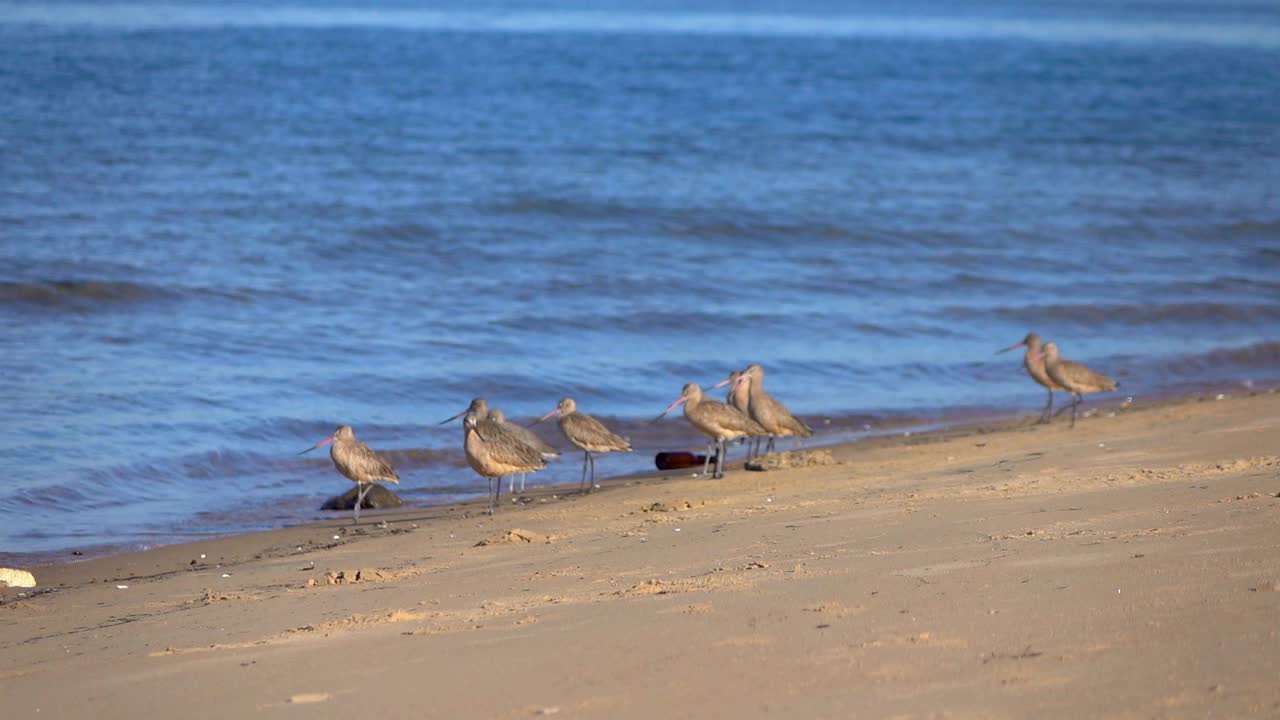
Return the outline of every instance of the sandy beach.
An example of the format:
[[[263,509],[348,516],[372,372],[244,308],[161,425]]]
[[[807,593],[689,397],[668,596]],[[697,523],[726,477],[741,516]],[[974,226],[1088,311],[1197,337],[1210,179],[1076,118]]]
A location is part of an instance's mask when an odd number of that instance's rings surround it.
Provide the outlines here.
[[[1278,716],[1280,707],[1280,395],[1191,398],[1117,412],[1111,407],[1071,428],[1023,421],[866,441],[833,448],[834,464],[757,472],[735,468],[719,482],[680,474],[613,481],[590,497],[529,493],[530,502],[485,516],[477,504],[375,515],[353,528],[350,518],[33,570],[42,586],[34,591],[0,589],[0,692],[6,717],[77,718],[303,716],[418,718],[651,717],[1145,718]]]

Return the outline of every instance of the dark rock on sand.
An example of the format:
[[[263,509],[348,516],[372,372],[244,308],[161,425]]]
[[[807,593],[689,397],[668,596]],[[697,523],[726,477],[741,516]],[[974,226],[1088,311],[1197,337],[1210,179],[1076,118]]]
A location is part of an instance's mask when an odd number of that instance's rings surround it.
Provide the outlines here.
[[[378,509],[399,507],[403,504],[401,498],[396,494],[382,485],[375,483],[366,494],[362,504],[362,509]],[[323,510],[353,510],[357,493],[357,487],[353,486],[349,491],[341,495],[330,498],[322,506]]]

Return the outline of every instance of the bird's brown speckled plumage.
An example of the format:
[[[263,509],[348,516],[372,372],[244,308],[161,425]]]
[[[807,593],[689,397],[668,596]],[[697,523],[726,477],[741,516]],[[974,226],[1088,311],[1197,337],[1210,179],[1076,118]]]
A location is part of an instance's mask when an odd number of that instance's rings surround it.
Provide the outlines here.
[[[748,384],[749,410],[750,417],[762,426],[768,435],[772,436],[769,441],[767,450],[772,450],[774,437],[810,437],[813,433],[812,429],[787,409],[784,405],[765,390],[764,385],[765,372],[761,365],[754,363],[743,370],[744,384]]]
[[[391,464],[357,439],[351,426],[345,425],[336,428],[333,435],[328,439],[312,447],[308,451],[330,443],[330,457],[336,469],[346,477],[357,484],[357,490],[353,511],[354,522],[358,523],[361,506],[365,496],[374,483],[399,483],[399,476]]]
[[[1052,381],[1073,394],[1071,426],[1074,426],[1077,409],[1085,394],[1113,391],[1120,386],[1115,380],[1080,363],[1062,358],[1055,342],[1049,342],[1043,346],[1042,354],[1047,374]]]
[[[511,431],[506,423],[494,423],[486,417],[482,421],[474,412],[468,412],[464,419],[464,450],[469,466],[478,474],[490,481],[490,514],[494,512],[500,492],[501,478],[505,476],[536,471],[546,467],[540,452],[522,441]],[[499,480],[495,494],[493,480]]]
[[[553,459],[560,456],[560,452],[547,443],[539,436],[531,430],[519,424],[507,422],[505,414],[500,408],[492,408],[488,411],[487,418],[489,422],[502,428],[505,432],[509,432],[518,440],[539,452],[544,460]],[[520,491],[524,492],[527,472],[520,472]],[[509,478],[509,489],[510,493],[515,493],[515,477],[513,473]]]
[[[723,466],[726,452],[725,441],[762,434],[764,429],[736,408],[706,396],[700,385],[690,382],[683,387],[680,398],[667,409],[664,414],[679,405],[684,404],[684,415],[687,421],[712,441],[716,448],[715,459],[716,465],[713,477],[723,477]],[[711,447],[708,447],[704,468],[704,475],[708,470],[711,458]]]
[[[487,417],[490,422],[500,425],[505,431],[509,432],[517,438],[540,453],[544,458],[549,459],[559,457],[560,453],[557,449],[551,446],[532,430],[518,424],[508,422],[504,412],[497,408],[492,408],[487,412]]]
[[[334,441],[330,448],[330,456],[335,466],[345,477],[359,484],[380,482],[398,484],[400,479],[394,467],[365,444],[356,438],[352,427],[343,425],[336,429],[334,436]]]
[[[1047,392],[1047,401],[1040,418],[1039,422],[1044,423],[1051,421],[1054,398],[1053,392],[1065,390],[1048,375],[1045,365],[1041,336],[1033,332],[1029,332],[1020,342],[1000,350],[997,354],[1010,351],[1019,347],[1026,347],[1023,362],[1028,375],[1038,384],[1045,388]]]
[[[618,451],[627,452],[632,450],[629,440],[612,432],[600,421],[589,415],[577,410],[576,403],[572,398],[566,397],[561,400],[557,407],[558,413],[558,424],[566,438],[573,444],[584,451],[601,453]]]
[[[1063,386],[1056,382],[1049,376],[1045,366],[1045,359],[1043,355],[1043,344],[1039,335],[1034,333],[1028,333],[1023,341],[1027,349],[1024,355],[1024,367],[1035,382],[1049,390],[1066,390]]]
[[[559,427],[567,440],[575,446],[584,451],[584,462],[582,480],[583,489],[588,491],[595,487],[594,478],[594,459],[591,453],[630,452],[632,448],[629,440],[612,432],[602,423],[593,417],[578,410],[574,398],[564,396],[553,411],[546,416],[557,415]]]
[[[707,396],[698,384],[690,383],[684,386],[681,396],[684,400],[684,416],[692,425],[709,438],[716,440],[732,440],[755,434],[762,434],[765,429],[736,408]]]

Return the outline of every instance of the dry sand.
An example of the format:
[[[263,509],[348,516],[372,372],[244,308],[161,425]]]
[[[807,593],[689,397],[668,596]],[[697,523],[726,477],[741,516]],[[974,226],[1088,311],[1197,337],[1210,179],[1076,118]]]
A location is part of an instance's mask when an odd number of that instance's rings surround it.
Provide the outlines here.
[[[672,477],[620,481],[589,497],[541,497],[488,518],[474,505],[382,514],[354,529],[348,519],[35,570],[44,590],[0,590],[0,703],[5,718],[282,717],[476,718],[578,717],[1226,718],[1280,715],[1280,395],[1266,394],[1217,402],[1183,401],[1046,427],[1011,423],[835,447],[835,464],[752,473],[737,468],[721,481]]]

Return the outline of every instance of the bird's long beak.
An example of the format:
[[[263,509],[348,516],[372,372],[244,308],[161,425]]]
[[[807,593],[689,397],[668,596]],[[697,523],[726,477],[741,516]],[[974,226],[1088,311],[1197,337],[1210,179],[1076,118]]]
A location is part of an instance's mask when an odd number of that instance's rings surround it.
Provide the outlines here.
[[[466,414],[467,410],[464,410],[438,423],[440,425],[446,424],[452,421],[461,417]]]
[[[735,380],[732,378],[727,378],[719,382],[714,385],[712,385],[710,389],[717,389],[725,386],[729,384]]]
[[[994,354],[1001,354],[1015,349],[1027,345],[1025,340],[1017,343],[1008,347],[1001,349]]]
[[[655,423],[667,415],[671,411],[685,402],[687,398],[681,397],[674,402],[669,406],[659,415],[653,419],[650,423]]]
[[[302,455],[311,452],[311,451],[329,444],[335,441],[335,437],[332,436],[328,438],[297,454]]]
[[[555,408],[543,416],[539,418],[529,425],[528,427],[530,427],[559,414],[559,408]]]

